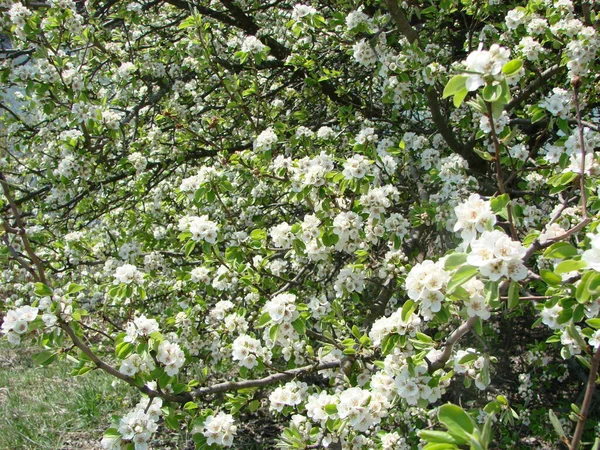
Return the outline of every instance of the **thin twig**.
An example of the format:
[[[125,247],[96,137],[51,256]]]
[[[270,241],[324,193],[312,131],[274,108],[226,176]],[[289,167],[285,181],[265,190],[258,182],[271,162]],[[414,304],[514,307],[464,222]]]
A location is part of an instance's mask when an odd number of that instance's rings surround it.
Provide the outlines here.
[[[600,347],[599,347],[592,358],[590,372],[588,379],[586,390],[580,413],[579,418],[571,443],[570,450],[578,450],[583,434],[589,411],[596,387],[596,379],[598,371],[598,367],[600,362]]]
[[[495,153],[496,178],[500,194],[504,194],[506,193],[504,185],[500,161],[500,145],[498,137],[496,133],[491,103],[486,102],[488,113],[488,118],[490,123],[492,140],[494,145]],[[514,225],[511,201],[506,205],[507,211],[507,217],[512,239],[514,240],[518,240],[518,235]]]
[[[576,111],[576,118],[578,126],[579,138],[581,150],[581,167],[579,180],[580,182],[581,200],[582,214],[584,219],[588,218],[586,194],[585,189],[585,163],[586,153],[584,136],[583,132],[583,128],[579,98],[579,89],[582,83],[581,77],[574,77],[571,82],[574,89],[574,100]]]

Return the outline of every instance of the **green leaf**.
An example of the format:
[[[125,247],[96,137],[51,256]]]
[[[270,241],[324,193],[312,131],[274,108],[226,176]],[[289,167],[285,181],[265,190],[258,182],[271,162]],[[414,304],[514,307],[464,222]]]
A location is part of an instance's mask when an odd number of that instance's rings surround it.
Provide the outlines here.
[[[265,239],[267,237],[267,233],[266,230],[262,229],[254,229],[250,234],[251,239],[257,241]]]
[[[122,342],[118,344],[117,344],[115,348],[115,355],[120,359],[124,359],[130,355],[135,349],[135,345],[131,343],[127,342]]]
[[[35,291],[34,289],[35,294],[41,297],[50,296],[53,294],[53,290],[48,286],[43,283],[39,282],[36,282],[35,285]]]
[[[584,274],[576,289],[576,298],[579,303],[586,303],[590,298],[594,298],[598,296],[600,284],[600,273],[595,271],[588,271],[584,273]]]
[[[461,407],[451,404],[445,404],[440,407],[438,411],[438,420],[447,427],[449,433],[451,434],[463,444],[470,442],[470,438],[469,435],[472,434],[475,427],[475,423],[469,414],[464,411]]]
[[[185,248],[185,255],[188,256],[192,253],[195,248],[196,244],[196,241],[192,240],[190,240],[186,243]]]
[[[497,101],[501,98],[503,92],[502,85],[497,84],[495,85],[486,85],[482,91],[482,95],[483,99],[487,102],[493,103]]]
[[[587,344],[580,333],[578,331],[573,322],[572,320],[567,327],[567,331],[569,335],[570,336],[576,341],[580,348],[585,349],[587,346]]]
[[[456,445],[444,443],[430,443],[423,447],[423,450],[456,450],[460,448]]]
[[[67,290],[68,295],[69,294],[73,294],[82,291],[84,288],[85,287],[75,283],[69,283]]]
[[[115,438],[113,439],[119,438],[122,436],[118,431],[116,428],[109,428],[104,432],[103,436],[107,438]]]
[[[397,334],[387,335],[382,341],[381,344],[381,350],[383,355],[386,355],[390,353],[397,345],[401,337]]]
[[[502,195],[497,196],[490,199],[490,207],[494,213],[498,213],[503,210],[507,206],[510,201],[510,197],[506,194],[502,194]]]
[[[510,77],[516,75],[523,65],[523,62],[519,59],[514,59],[509,61],[503,66],[502,71],[507,77]]]
[[[579,270],[584,268],[588,265],[584,261],[580,260],[565,260],[558,264],[555,269],[554,272],[559,275],[561,274]]]
[[[32,356],[33,361],[37,364],[42,366],[46,366],[53,362],[56,359],[57,355],[56,353],[48,350],[43,351],[33,355]]]
[[[447,286],[447,294],[450,295],[455,289],[463,284],[476,275],[478,271],[476,267],[468,265],[463,265],[453,274]]]
[[[184,409],[189,411],[192,410],[198,409],[199,407],[195,402],[189,401],[191,402],[187,402],[184,406]]]
[[[279,324],[274,324],[269,330],[269,335],[270,339],[274,342],[277,340],[279,328]]]
[[[337,405],[335,404],[327,404],[329,405],[325,405],[324,410],[328,415],[332,415],[337,414],[338,410],[337,409]]]
[[[556,242],[546,249],[543,255],[545,258],[552,259],[560,259],[569,258],[577,255],[578,253],[577,249],[572,245],[568,243],[564,242]]]
[[[296,332],[300,335],[304,335],[306,332],[306,326],[304,320],[301,318],[299,318],[292,322],[292,325]]]
[[[466,81],[469,76],[463,75],[456,75],[448,81],[444,89],[443,94],[443,98],[446,98],[450,96],[454,95],[463,90],[466,90]]]
[[[420,430],[418,434],[421,439],[428,442],[433,443],[440,443],[460,445],[464,442],[457,439],[448,433],[443,431],[431,430]]]
[[[540,275],[543,281],[545,281],[549,286],[553,286],[554,287],[560,285],[562,282],[562,278],[558,275],[557,275],[553,272],[546,269],[541,269],[540,271]]]
[[[416,307],[415,302],[412,300],[407,300],[402,307],[401,316],[401,320],[402,318],[403,322],[408,322],[409,319],[413,312],[415,311]]]
[[[339,240],[339,236],[336,234],[332,232],[324,232],[322,236],[322,241],[324,246],[330,247],[335,246]]]
[[[448,256],[447,256],[444,262],[444,270],[452,270],[465,263],[467,258],[467,253],[454,253]]]
[[[519,303],[520,298],[519,297],[519,291],[520,287],[519,283],[515,281],[511,281],[510,286],[508,292],[508,308],[511,309],[517,306]]]
[[[167,416],[164,418],[166,426],[169,428],[176,431],[179,431],[179,422],[175,416]]]
[[[472,361],[476,360],[479,356],[478,354],[474,353],[468,353],[459,360],[459,364],[465,364]]]
[[[466,88],[464,88],[456,93],[453,98],[453,105],[457,108],[459,108],[462,104],[469,92]]]
[[[566,436],[561,423],[560,421],[552,409],[550,409],[548,415],[549,413],[549,419],[557,434],[561,439]]]
[[[257,326],[259,328],[261,328],[265,326],[272,320],[269,313],[268,312],[264,312],[259,319]]]
[[[600,318],[594,318],[586,320],[586,324],[592,328],[596,330],[600,329]]]

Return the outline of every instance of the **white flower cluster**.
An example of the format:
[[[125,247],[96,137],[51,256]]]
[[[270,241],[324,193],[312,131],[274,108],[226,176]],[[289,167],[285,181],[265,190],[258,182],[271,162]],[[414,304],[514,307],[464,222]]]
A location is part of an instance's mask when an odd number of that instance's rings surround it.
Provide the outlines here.
[[[543,101],[539,105],[540,107],[545,109],[554,116],[558,116],[564,119],[568,116],[572,108],[572,97],[571,93],[561,88],[557,87],[552,89],[552,94],[546,96]]]
[[[140,245],[136,242],[132,241],[133,242],[127,242],[123,243],[119,250],[119,257],[124,261],[132,261],[141,254],[141,249]]]
[[[538,61],[539,55],[543,50],[542,44],[533,38],[529,36],[524,36],[519,43],[519,47],[523,55],[530,61]]]
[[[310,312],[311,310],[312,317],[318,320],[319,319],[327,314],[331,311],[331,304],[325,295],[319,296],[321,297],[314,296],[309,300],[308,305]]]
[[[251,369],[258,365],[258,358],[262,359],[267,363],[270,359],[270,352],[263,348],[259,340],[243,334],[236,338],[232,346],[232,356],[234,361],[239,361],[239,365]]]
[[[299,313],[296,308],[295,302],[297,297],[293,294],[287,293],[283,293],[273,297],[271,300],[266,303],[262,309],[263,313],[268,313],[272,321],[279,324],[286,322],[291,323],[299,317]]]
[[[293,6],[292,15],[292,20],[298,21],[305,17],[314,15],[318,12],[314,7],[307,5],[301,4],[297,4]]]
[[[201,265],[200,267],[196,267],[192,269],[190,273],[191,281],[197,283],[202,283],[207,284],[211,282],[210,273],[210,269]]]
[[[8,310],[3,320],[1,328],[2,332],[6,335],[8,341],[15,345],[20,343],[20,336],[27,332],[29,323],[36,319],[39,310],[37,308],[26,305],[15,309]]]
[[[360,203],[364,206],[365,211],[369,213],[371,217],[378,219],[381,217],[381,214],[385,213],[386,209],[390,207],[392,203],[398,200],[399,196],[397,188],[391,185],[384,185],[386,186],[372,188],[365,194],[360,197]]]
[[[362,224],[362,218],[357,214],[351,211],[347,212],[341,212],[333,219],[333,231],[339,238],[335,248],[340,251],[344,251],[351,253],[357,249],[360,241],[360,232]]]
[[[27,18],[29,18],[32,14],[31,10],[27,8],[20,2],[16,2],[9,8],[8,14],[12,23],[18,27],[23,27]]]
[[[600,233],[593,234],[588,232],[587,236],[590,240],[590,249],[583,252],[582,256],[582,260],[586,263],[588,268],[600,272]]]
[[[182,181],[179,187],[180,191],[188,193],[188,198],[193,198],[195,192],[204,184],[218,179],[222,175],[221,171],[209,166],[202,166],[199,170],[197,174],[184,179]]]
[[[322,391],[317,394],[311,394],[308,398],[305,406],[307,415],[309,417],[315,421],[321,422],[322,425],[325,425],[326,421],[330,418],[329,414],[325,410],[326,405],[335,404],[339,401],[338,396],[329,394],[325,391]]]
[[[135,169],[137,174],[143,173],[146,167],[148,162],[146,158],[142,153],[139,152],[135,152],[128,155],[128,161],[133,165]]]
[[[356,430],[365,432],[371,427],[379,423],[383,417],[387,416],[387,411],[391,406],[387,398],[378,392],[374,392],[357,387],[352,387],[345,390],[339,394],[339,402],[337,405],[337,415],[340,419],[347,420],[349,425]]]
[[[346,17],[346,26],[348,30],[352,30],[362,24],[370,25],[372,21],[370,17],[363,12],[361,7],[358,10],[350,12]]]
[[[355,292],[360,293],[364,290],[365,280],[365,273],[351,267],[346,267],[341,269],[334,284],[334,289],[336,293],[336,297],[344,297],[347,293],[351,293]]]
[[[155,365],[153,360],[151,356],[147,353],[140,355],[137,353],[133,353],[125,359],[122,362],[119,368],[119,372],[125,375],[129,376],[133,376],[139,372],[150,372],[155,369]]]
[[[359,133],[356,135],[355,140],[357,144],[365,145],[366,144],[373,143],[373,144],[377,143],[378,136],[375,132],[374,128],[370,127],[366,127],[361,129]]]
[[[427,373],[427,367],[425,362],[424,362],[410,370],[408,364],[402,364],[399,370],[396,371],[394,381],[397,393],[399,397],[406,401],[407,404],[413,406],[418,404],[419,400],[423,399],[430,403],[436,402],[441,397],[443,386],[438,385],[432,388],[428,385],[431,378]]]
[[[206,323],[210,324],[217,325],[224,320],[228,312],[234,308],[233,302],[226,300],[222,300],[217,303],[211,310],[209,314],[206,318]]]
[[[242,44],[241,51],[248,53],[255,54],[263,52],[267,46],[265,45],[257,38],[255,36],[249,35],[244,40]]]
[[[475,72],[467,74],[466,87],[468,91],[475,91],[480,87],[485,85],[489,79],[493,79],[500,80],[502,73],[502,67],[509,61],[510,55],[509,50],[494,43],[488,51],[482,50],[477,50],[470,53],[465,62],[465,68],[470,72]]]
[[[516,8],[507,12],[505,19],[505,22],[509,30],[514,30],[520,25],[525,23],[526,17],[526,10],[523,8]]]
[[[292,226],[287,223],[288,222],[284,222],[271,228],[269,232],[273,241],[274,245],[278,248],[287,249],[291,248],[294,235],[292,232]]]
[[[504,233],[498,230],[486,231],[478,239],[471,242],[471,251],[467,257],[467,263],[471,265],[479,268],[479,272],[493,281],[497,281],[504,277],[510,278],[516,281],[523,280],[527,275],[527,269],[523,264],[522,259],[525,254],[525,249],[519,241],[513,241]]]
[[[474,277],[462,285],[463,289],[465,289],[469,295],[469,299],[464,301],[465,306],[467,309],[467,315],[471,317],[479,316],[483,321],[489,319],[491,312],[489,306],[485,301],[484,292],[484,283]]]
[[[430,260],[425,260],[412,268],[407,277],[405,283],[409,298],[420,302],[420,312],[425,320],[430,320],[436,312],[440,311],[444,297],[446,286],[450,279],[450,275],[444,270],[443,262],[439,261],[435,263]]]
[[[379,346],[385,337],[391,334],[407,335],[413,337],[420,331],[421,319],[417,314],[411,314],[406,321],[402,319],[402,309],[400,308],[388,317],[383,317],[375,321],[372,326],[369,336],[373,342],[373,346]]]
[[[135,450],[149,450],[148,442],[158,427],[157,423],[160,418],[161,412],[162,400],[155,397],[149,407],[149,399],[144,399],[140,401],[134,410],[122,417],[119,423],[118,431],[121,435],[123,439],[133,441]],[[120,444],[109,438],[104,438],[101,443],[104,449],[111,450],[115,448],[120,448]]]
[[[127,284],[135,283],[139,284],[143,282],[144,274],[138,270],[136,266],[131,264],[124,264],[116,269],[114,276],[114,284],[122,283]]]
[[[366,66],[370,66],[376,63],[378,59],[376,54],[371,45],[367,40],[363,39],[353,45],[353,56],[356,61],[360,64]]]
[[[290,381],[283,386],[278,387],[269,395],[270,409],[281,413],[285,406],[297,406],[302,402],[307,393],[308,385],[303,382]]]
[[[203,425],[202,433],[207,439],[207,444],[210,445],[215,444],[220,446],[229,447],[233,444],[233,439],[237,432],[237,426],[236,426],[232,415],[220,412],[216,415],[209,415],[206,419]]]
[[[136,65],[131,62],[125,62],[121,64],[117,70],[116,74],[118,79],[123,80],[127,80],[130,78],[131,74],[135,72],[137,70]]]
[[[369,166],[371,165],[371,161],[370,161],[362,155],[356,154],[346,160],[344,164],[344,169],[342,173],[346,179],[359,179],[363,178],[367,175]]]
[[[306,187],[318,187],[323,186],[326,182],[326,174],[334,169],[334,163],[332,157],[323,152],[313,158],[305,157],[297,161],[295,165],[291,168],[292,191],[299,192]]]
[[[128,322],[126,326],[126,335],[124,339],[125,342],[134,342],[139,336],[143,336],[148,337],[151,333],[159,331],[159,327],[157,321],[154,319],[149,319],[144,315],[135,318],[132,322]]]
[[[457,350],[452,360],[453,365],[453,369],[456,374],[462,374],[474,380],[476,387],[481,390],[485,390],[487,386],[483,381],[481,375],[481,370],[485,367],[486,359],[483,355],[473,359],[467,358],[468,362],[461,363],[462,359],[469,355],[476,355],[477,351],[471,347],[464,350]]]
[[[178,344],[169,342],[165,340],[160,343],[156,356],[158,361],[165,365],[165,372],[170,376],[176,375],[185,362],[185,355]]]
[[[508,124],[510,119],[505,110],[499,117],[494,119],[494,129],[497,134],[501,133]],[[479,126],[481,130],[485,133],[490,133],[492,128],[491,129],[491,124],[489,118],[484,115],[480,117]]]
[[[184,216],[179,221],[178,227],[180,231],[188,231],[192,234],[191,239],[198,242],[203,240],[213,245],[217,240],[218,232],[217,224],[209,219],[207,215],[203,215],[201,216]]]
[[[277,143],[278,137],[274,131],[271,127],[270,127],[260,133],[256,138],[253,143],[254,150],[259,151],[266,152],[271,150],[272,146]]]
[[[454,232],[461,231],[461,237],[465,242],[469,242],[473,240],[477,237],[477,233],[482,233],[487,230],[490,230],[496,222],[496,218],[491,209],[489,201],[482,200],[478,194],[471,194],[467,200],[455,207],[454,211],[457,217],[457,221],[454,227]]]

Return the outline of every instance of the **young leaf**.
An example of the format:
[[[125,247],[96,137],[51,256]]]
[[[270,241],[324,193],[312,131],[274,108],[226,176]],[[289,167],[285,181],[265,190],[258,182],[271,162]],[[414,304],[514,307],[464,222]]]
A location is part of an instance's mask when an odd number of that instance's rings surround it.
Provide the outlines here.
[[[468,77],[464,75],[456,75],[448,81],[444,89],[443,94],[443,98],[446,98],[450,96],[454,95],[460,91],[466,90],[466,81]]]
[[[502,71],[507,77],[510,77],[516,75],[523,65],[523,62],[519,59],[514,59],[509,61],[503,66]]]

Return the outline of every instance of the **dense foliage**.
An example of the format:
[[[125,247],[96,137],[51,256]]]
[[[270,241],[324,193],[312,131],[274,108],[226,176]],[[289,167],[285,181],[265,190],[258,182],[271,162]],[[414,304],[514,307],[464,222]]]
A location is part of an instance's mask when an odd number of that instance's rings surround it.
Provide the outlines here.
[[[11,1],[2,2],[1,26],[10,43],[2,53],[1,170],[3,334],[13,345],[32,339],[44,348],[35,358],[42,365],[64,357],[76,360],[75,376],[98,368],[141,390],[141,402],[114,422],[101,441],[105,449],[147,449],[160,427],[191,433],[198,448],[237,446],[244,423],[256,417],[280,430],[276,445],[286,448],[476,449],[515,448],[524,435],[530,448],[562,444],[573,450],[600,433],[592,405],[600,355],[600,250],[598,182],[600,137],[598,119],[598,2],[562,0],[499,1],[467,0],[416,1],[284,0]],[[559,402],[536,409],[540,393],[556,378],[579,386],[570,411]],[[503,383],[509,372],[518,374],[518,383]],[[524,342],[506,344],[514,335]]]

